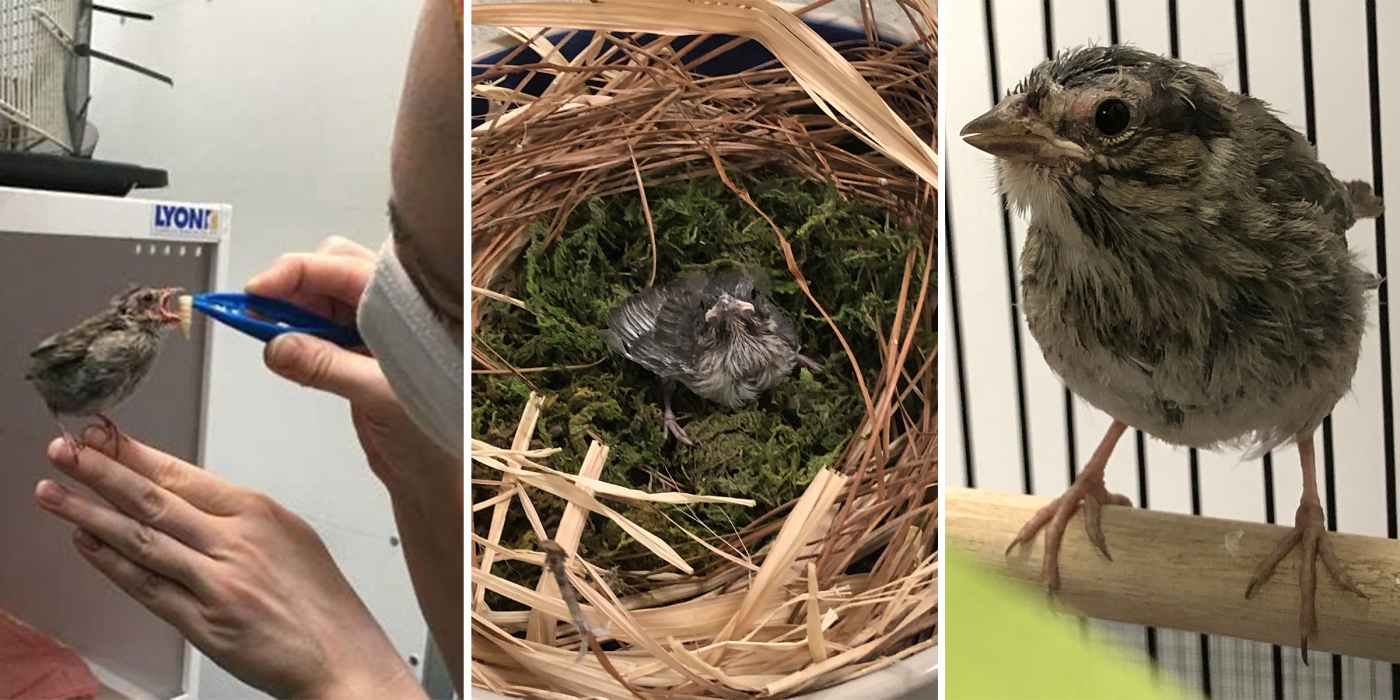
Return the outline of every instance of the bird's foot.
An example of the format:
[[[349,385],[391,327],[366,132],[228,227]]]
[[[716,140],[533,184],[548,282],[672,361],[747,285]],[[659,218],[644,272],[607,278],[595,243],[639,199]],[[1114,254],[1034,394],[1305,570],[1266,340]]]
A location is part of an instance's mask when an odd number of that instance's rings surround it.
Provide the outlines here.
[[[820,373],[824,372],[824,367],[816,361],[801,354],[797,354],[796,363],[797,366],[806,368],[814,373]]]
[[[101,422],[101,426],[96,426],[103,432],[105,441],[113,445],[113,450],[112,455],[114,459],[118,457],[122,441],[125,437],[116,424],[102,413],[97,413],[96,416]]]
[[[1091,542],[1111,561],[1100,525],[1100,512],[1103,505],[1131,506],[1131,501],[1125,496],[1109,492],[1106,488],[1101,470],[1086,470],[1062,495],[1039,510],[1022,528],[1006,550],[1007,556],[1018,545],[1030,542],[1040,530],[1045,529],[1045,551],[1042,568],[1042,580],[1051,594],[1055,593],[1060,587],[1058,560],[1061,543],[1070,518],[1082,503],[1085,514],[1085,528]]]
[[[76,437],[60,422],[60,426],[62,438],[72,454],[73,463],[77,463],[81,452],[86,446]]]
[[[1326,529],[1323,510],[1316,498],[1309,499],[1305,497],[1295,514],[1295,526],[1291,532],[1280,540],[1273,552],[1258,565],[1244,595],[1248,600],[1268,581],[1283,558],[1301,543],[1302,547],[1302,560],[1299,567],[1300,611],[1300,645],[1306,665],[1308,641],[1317,631],[1315,600],[1317,560],[1321,560],[1325,568],[1339,586],[1363,598],[1368,598],[1351,579],[1338,560]]]
[[[688,437],[684,429],[680,427],[675,418],[674,414],[670,410],[666,410],[663,415],[663,427],[666,434],[674,436],[678,442],[688,445],[694,444]]]

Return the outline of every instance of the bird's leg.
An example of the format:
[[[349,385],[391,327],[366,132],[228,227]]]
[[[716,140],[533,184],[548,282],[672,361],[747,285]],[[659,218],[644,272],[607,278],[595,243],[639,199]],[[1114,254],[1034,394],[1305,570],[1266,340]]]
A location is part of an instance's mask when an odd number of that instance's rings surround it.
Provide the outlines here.
[[[814,373],[821,373],[824,371],[824,367],[816,361],[801,354],[797,354],[796,363],[797,366],[806,368]]]
[[[113,444],[113,457],[116,458],[119,454],[121,442],[125,437],[113,421],[100,412],[95,414],[102,424],[101,428],[107,440]]]
[[[1303,472],[1303,494],[1295,516],[1295,526],[1291,532],[1280,540],[1273,552],[1258,565],[1246,591],[1246,599],[1250,598],[1267,582],[1282,559],[1301,543],[1303,548],[1299,569],[1301,650],[1306,665],[1309,638],[1316,633],[1315,593],[1316,587],[1315,567],[1318,559],[1339,586],[1363,598],[1367,597],[1350,578],[1338,560],[1329,538],[1316,483],[1315,455],[1312,435],[1298,441],[1298,449]]]
[[[1085,513],[1085,528],[1092,543],[1111,561],[1100,526],[1100,509],[1103,504],[1130,506],[1131,502],[1127,497],[1107,491],[1104,480],[1105,468],[1116,443],[1127,427],[1123,422],[1115,420],[1088,462],[1075,481],[1062,495],[1041,509],[1026,523],[1006,550],[1007,555],[1018,545],[1030,542],[1041,529],[1045,529],[1045,552],[1043,561],[1042,578],[1051,594],[1060,588],[1058,559],[1061,543],[1069,520],[1082,502]]]
[[[663,428],[666,433],[674,436],[680,442],[687,445],[694,445],[685,432],[676,421],[672,408],[671,400],[675,387],[675,379],[664,378],[661,385],[663,402]]]

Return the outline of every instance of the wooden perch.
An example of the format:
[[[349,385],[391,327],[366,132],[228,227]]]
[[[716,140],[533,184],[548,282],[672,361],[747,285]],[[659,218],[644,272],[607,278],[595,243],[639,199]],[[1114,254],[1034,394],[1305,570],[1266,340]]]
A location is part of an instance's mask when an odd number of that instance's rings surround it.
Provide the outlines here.
[[[1069,607],[1089,617],[1297,646],[1299,642],[1299,600],[1298,577],[1301,546],[1290,554],[1251,601],[1243,596],[1255,567],[1290,529],[1280,526],[1109,506],[1102,511],[1102,526],[1112,562],[1095,549],[1084,531],[1082,510],[1069,522],[1060,556],[1061,600]],[[1369,599],[1362,599],[1336,585],[1319,562],[1317,568],[1317,603],[1318,633],[1310,640],[1309,649],[1400,663],[1400,541],[1334,532],[1332,539],[1339,560]],[[1005,549],[1022,526],[1049,498],[963,489],[945,490],[946,538],[949,545],[967,549],[999,571],[1039,586],[1044,536],[1005,555]]]

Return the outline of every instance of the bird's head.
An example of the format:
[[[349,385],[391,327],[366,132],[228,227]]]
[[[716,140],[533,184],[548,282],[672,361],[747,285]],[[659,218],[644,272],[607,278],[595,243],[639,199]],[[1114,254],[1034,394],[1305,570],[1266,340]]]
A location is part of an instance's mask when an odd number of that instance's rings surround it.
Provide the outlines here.
[[[729,337],[737,334],[758,335],[772,332],[772,307],[754,277],[746,273],[735,272],[718,275],[706,285],[699,296],[699,307],[704,309],[704,322],[709,331],[722,337]]]
[[[999,158],[1004,175],[1036,173],[1062,179],[1080,176],[1154,174],[1168,180],[1175,174],[1188,173],[1214,138],[1229,135],[1235,113],[1232,99],[1215,72],[1128,46],[1074,48],[1040,64],[992,110],[968,123],[960,133],[967,143]]]
[[[134,286],[113,299],[114,308],[121,314],[139,322],[159,326],[174,324],[180,321],[180,315],[170,308],[172,302],[185,290],[177,287],[162,288]]]

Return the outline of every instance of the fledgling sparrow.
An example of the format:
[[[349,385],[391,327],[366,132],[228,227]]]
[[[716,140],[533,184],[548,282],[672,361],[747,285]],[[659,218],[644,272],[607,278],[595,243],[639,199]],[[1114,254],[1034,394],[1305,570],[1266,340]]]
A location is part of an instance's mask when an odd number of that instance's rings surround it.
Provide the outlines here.
[[[743,271],[727,271],[716,274],[685,276],[665,286],[653,286],[627,297],[609,312],[601,337],[611,349],[656,374],[661,380],[665,431],[686,445],[693,444],[674,417],[670,400],[677,380],[702,398],[733,408],[776,386],[797,365],[820,373],[823,366],[799,353],[800,345],[793,326],[758,286],[754,275]]]
[[[1318,160],[1315,148],[1255,98],[1231,92],[1207,69],[1126,46],[1075,48],[1041,64],[1004,100],[962,130],[966,142],[997,157],[1001,187],[1015,207],[1031,215],[1022,257],[1022,309],[1046,360],[1068,388],[1115,419],[1111,428],[1070,489],[1031,518],[1006,551],[1047,530],[1043,576],[1052,592],[1059,587],[1057,553],[1069,516],[1083,503],[1089,539],[1107,556],[1098,516],[1103,504],[1130,505],[1126,497],[1106,491],[1103,474],[1110,452],[1128,425],[1172,444],[1197,448],[1250,447],[1252,457],[1293,440],[1298,444],[1305,485],[1293,530],[1257,568],[1245,597],[1263,585],[1281,559],[1301,542],[1308,560],[1300,568],[1302,649],[1316,631],[1314,575],[1317,557],[1339,585],[1364,596],[1337,561],[1327,535],[1315,477],[1313,432],[1350,387],[1360,351],[1368,293],[1380,282],[1349,253],[1345,233],[1361,217],[1379,216],[1382,204],[1365,182],[1340,182]]]
[[[31,352],[32,364],[25,378],[32,383],[59,424],[64,438],[76,456],[83,446],[65,427],[59,417],[98,417],[108,435],[119,440],[122,436],[117,426],[104,414],[128,398],[141,383],[156,359],[164,330],[180,322],[180,316],[166,306],[182,290],[176,288],[133,287],[112,298],[107,309],[69,329],[46,338]]]

